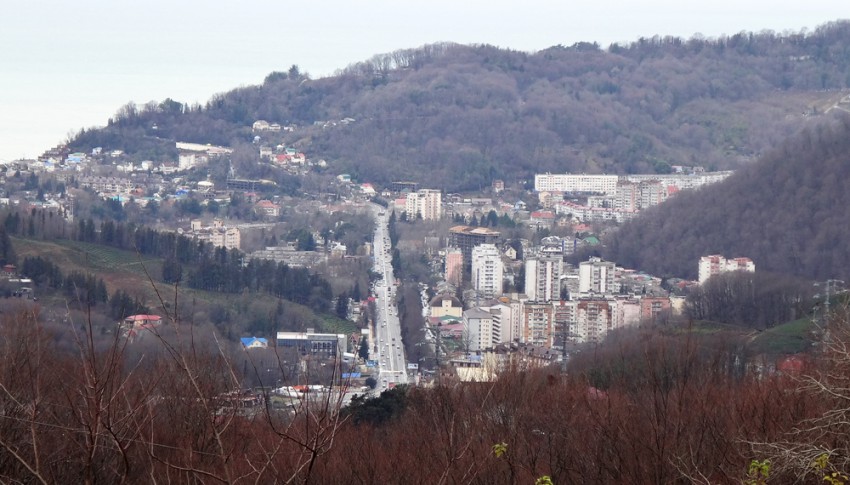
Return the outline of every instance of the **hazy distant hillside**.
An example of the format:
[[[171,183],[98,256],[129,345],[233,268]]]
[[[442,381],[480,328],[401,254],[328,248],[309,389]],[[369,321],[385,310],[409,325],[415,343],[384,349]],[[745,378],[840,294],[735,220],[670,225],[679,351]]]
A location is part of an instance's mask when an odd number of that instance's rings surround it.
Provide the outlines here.
[[[739,171],[725,181],[693,193],[683,193],[623,226],[608,245],[606,256],[628,267],[641,268],[660,275],[696,278],[698,257],[710,254],[723,254],[729,257],[745,256],[753,259],[758,270],[788,273],[819,279],[850,277],[850,210],[850,192],[847,185],[850,180],[850,115],[845,115],[795,136],[757,162]]]
[[[387,54],[347,68],[334,77],[311,80],[294,69],[270,74],[262,85],[240,88],[215,97],[204,106],[186,107],[170,100],[141,107],[124,107],[104,130],[82,133],[73,144],[80,149],[96,146],[120,148],[153,158],[170,155],[161,138],[238,146],[235,163],[246,170],[257,160],[256,149],[248,149],[253,120],[297,124],[302,128],[267,141],[293,143],[311,156],[327,159],[335,172],[347,171],[378,183],[402,177],[453,190],[472,189],[489,184],[492,179],[523,180],[541,171],[628,172],[666,171],[672,164],[701,165],[711,169],[726,168],[761,152],[797,129],[805,116],[820,114],[842,98],[836,90],[850,87],[850,22],[837,22],[807,34],[744,33],[720,39],[650,38],[604,50],[593,44],[558,46],[530,54],[483,46],[441,44]],[[352,124],[322,127],[313,123],[353,118]]]

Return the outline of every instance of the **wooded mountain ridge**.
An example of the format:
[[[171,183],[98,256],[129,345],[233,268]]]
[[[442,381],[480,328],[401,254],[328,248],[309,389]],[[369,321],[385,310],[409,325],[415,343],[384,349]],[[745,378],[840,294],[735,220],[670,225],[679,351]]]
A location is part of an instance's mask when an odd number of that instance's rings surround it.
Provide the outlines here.
[[[300,127],[293,132],[280,133],[262,142],[294,146],[311,157],[326,159],[333,173],[350,173],[357,179],[381,183],[405,178],[450,191],[477,190],[494,180],[527,181],[537,172],[625,173],[667,171],[671,165],[700,165],[710,169],[728,169],[753,158],[800,128],[801,121],[836,106],[842,95],[836,91],[850,86],[850,21],[831,22],[809,33],[742,33],[714,39],[662,37],[642,38],[628,45],[612,45],[605,49],[590,43],[551,47],[532,54],[483,45],[436,44],[379,55],[325,78],[313,79],[296,68],[269,74],[262,85],[242,87],[213,97],[205,105],[188,106],[172,100],[123,107],[105,128],[80,131],[70,145],[81,150],[100,146],[151,159],[175,158],[173,140],[232,146],[235,167],[247,176],[259,161],[251,127],[255,119]],[[346,124],[326,123],[348,118],[355,120]]]
[[[605,256],[627,267],[639,268],[658,275],[696,278],[699,257],[711,254],[721,254],[730,257],[749,257],[755,262],[757,271],[768,271],[821,279],[850,277],[850,252],[845,248],[850,237],[850,196],[845,185],[850,178],[850,116],[843,113],[828,123],[820,124],[792,137],[757,161],[744,167],[722,182],[696,191],[684,192],[623,225],[610,239],[605,250]]]

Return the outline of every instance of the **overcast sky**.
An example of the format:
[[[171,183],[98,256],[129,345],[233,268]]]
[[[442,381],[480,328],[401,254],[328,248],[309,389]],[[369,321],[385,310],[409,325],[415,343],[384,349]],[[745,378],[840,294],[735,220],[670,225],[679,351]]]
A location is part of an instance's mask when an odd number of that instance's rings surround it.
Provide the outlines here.
[[[769,1],[719,0],[698,3],[679,0],[487,0],[433,0],[425,1],[383,0],[230,1],[216,0],[0,0],[0,161],[37,156],[82,127],[102,126],[121,106],[131,101],[141,104],[169,97],[179,101],[204,103],[211,95],[243,85],[259,84],[268,73],[296,64],[315,78],[330,75],[338,69],[380,53],[442,41],[489,44],[532,52],[557,44],[570,45],[580,41],[597,42],[603,46],[658,34],[689,37],[696,33],[711,37],[742,32],[811,30],[827,22],[850,17],[848,0]]]

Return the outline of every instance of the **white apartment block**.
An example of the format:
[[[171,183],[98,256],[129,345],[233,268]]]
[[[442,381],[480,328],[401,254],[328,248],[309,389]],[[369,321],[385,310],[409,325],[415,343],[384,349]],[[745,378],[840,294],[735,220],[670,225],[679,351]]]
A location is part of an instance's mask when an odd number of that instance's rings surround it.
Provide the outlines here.
[[[615,282],[615,275],[616,267],[613,262],[604,261],[595,257],[579,264],[579,291],[580,295],[606,295],[618,293],[619,289]]]
[[[211,226],[204,226],[203,220],[198,219],[190,221],[191,227],[191,235],[197,239],[203,241],[207,241],[214,246],[229,249],[241,249],[241,231],[236,227],[227,227],[221,219],[214,219]]]
[[[512,294],[508,304],[511,310],[511,314],[510,323],[506,326],[509,328],[510,336],[508,337],[510,341],[523,341],[523,309],[524,305],[528,300],[525,295],[517,294]],[[506,341],[504,335],[502,341]]]
[[[463,312],[463,321],[464,333],[463,338],[469,352],[480,351],[485,349],[492,348],[499,343],[499,338],[498,333],[494,334],[493,319],[491,313],[478,308],[473,308]]]
[[[209,242],[216,247],[223,247],[227,249],[240,249],[241,243],[241,235],[239,229],[234,227],[229,228],[211,228],[209,231]]]
[[[439,220],[442,216],[442,196],[440,190],[426,189],[421,189],[415,192],[408,193],[405,200],[405,211],[409,219],[414,219],[418,216],[425,220]]]
[[[702,284],[712,276],[733,271],[740,271],[755,272],[755,266],[753,261],[748,258],[742,257],[727,259],[723,256],[719,255],[710,255],[701,257],[699,263],[699,283]]]
[[[494,298],[502,294],[503,282],[503,265],[501,259],[501,253],[494,244],[482,244],[472,249],[471,264],[471,278],[473,289],[475,289],[479,297],[488,298]]]
[[[614,195],[617,189],[618,176],[614,175],[561,174],[548,174],[535,174],[535,191],[540,192],[569,192],[598,193]]]
[[[680,190],[687,189],[695,189],[710,184],[722,181],[733,173],[732,171],[722,171],[718,172],[705,172],[697,174],[634,174],[623,176],[624,180],[635,183],[648,182],[659,182],[665,187],[674,187]]]
[[[498,343],[509,343],[519,338],[519,333],[513,330],[514,313],[511,303],[503,301],[497,304],[479,308],[482,310],[490,313],[492,321],[493,342]]]
[[[541,255],[530,257],[526,260],[525,273],[525,289],[529,300],[537,302],[547,302],[560,299],[560,280],[563,269],[563,262],[561,257],[557,255]]]

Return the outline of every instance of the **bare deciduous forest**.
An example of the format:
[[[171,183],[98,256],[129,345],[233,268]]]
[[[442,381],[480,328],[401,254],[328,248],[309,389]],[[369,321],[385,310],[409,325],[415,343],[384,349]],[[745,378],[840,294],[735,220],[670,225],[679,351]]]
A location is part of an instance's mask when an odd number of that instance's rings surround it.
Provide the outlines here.
[[[176,158],[173,140],[226,145],[236,148],[236,164],[247,170],[261,170],[255,150],[250,149],[254,120],[298,125],[299,129],[278,136],[313,157],[326,159],[334,173],[350,172],[356,178],[382,183],[406,178],[454,191],[477,190],[494,180],[525,181],[538,172],[637,173],[665,172],[673,165],[700,165],[712,170],[730,168],[764,152],[798,129],[802,121],[824,113],[842,97],[838,91],[850,86],[850,22],[834,22],[807,33],[745,32],[718,39],[654,37],[605,48],[589,43],[553,47],[531,54],[482,45],[437,44],[393,52],[342,69],[334,76],[314,80],[296,68],[270,74],[262,85],[239,88],[216,96],[204,105],[188,106],[173,100],[123,107],[104,129],[84,130],[72,140],[72,148],[86,150],[99,146],[154,160]]]
[[[850,253],[845,248],[849,237],[850,213],[845,209],[850,203],[846,182],[850,177],[850,117],[843,115],[787,139],[757,162],[747,165],[723,182],[695,192],[683,193],[665,203],[645,212],[639,219],[624,224],[608,243],[605,256],[625,266],[640,268],[658,275],[696,278],[699,257],[711,254],[724,254],[730,257],[745,256],[755,260],[758,270],[821,279],[850,277]]]
[[[4,481],[54,483],[222,482],[233,483],[530,483],[544,475],[557,483],[732,483],[754,478],[751,463],[769,463],[770,480],[779,484],[807,478],[814,482],[833,470],[846,471],[850,459],[846,416],[848,395],[841,379],[850,369],[846,310],[836,311],[830,340],[808,358],[801,373],[775,374],[757,360],[741,363],[738,342],[717,336],[707,338],[684,328],[641,328],[576,357],[565,376],[554,369],[505,373],[497,382],[459,385],[445,379],[436,389],[398,388],[340,411],[340,402],[332,396],[280,408],[241,387],[243,376],[212,340],[194,341],[191,325],[174,318],[157,338],[160,349],[152,354],[127,353],[120,338],[104,348],[93,344],[83,323],[73,350],[59,350],[38,323],[38,316],[27,310],[4,315],[0,332],[0,406],[0,476]]]

